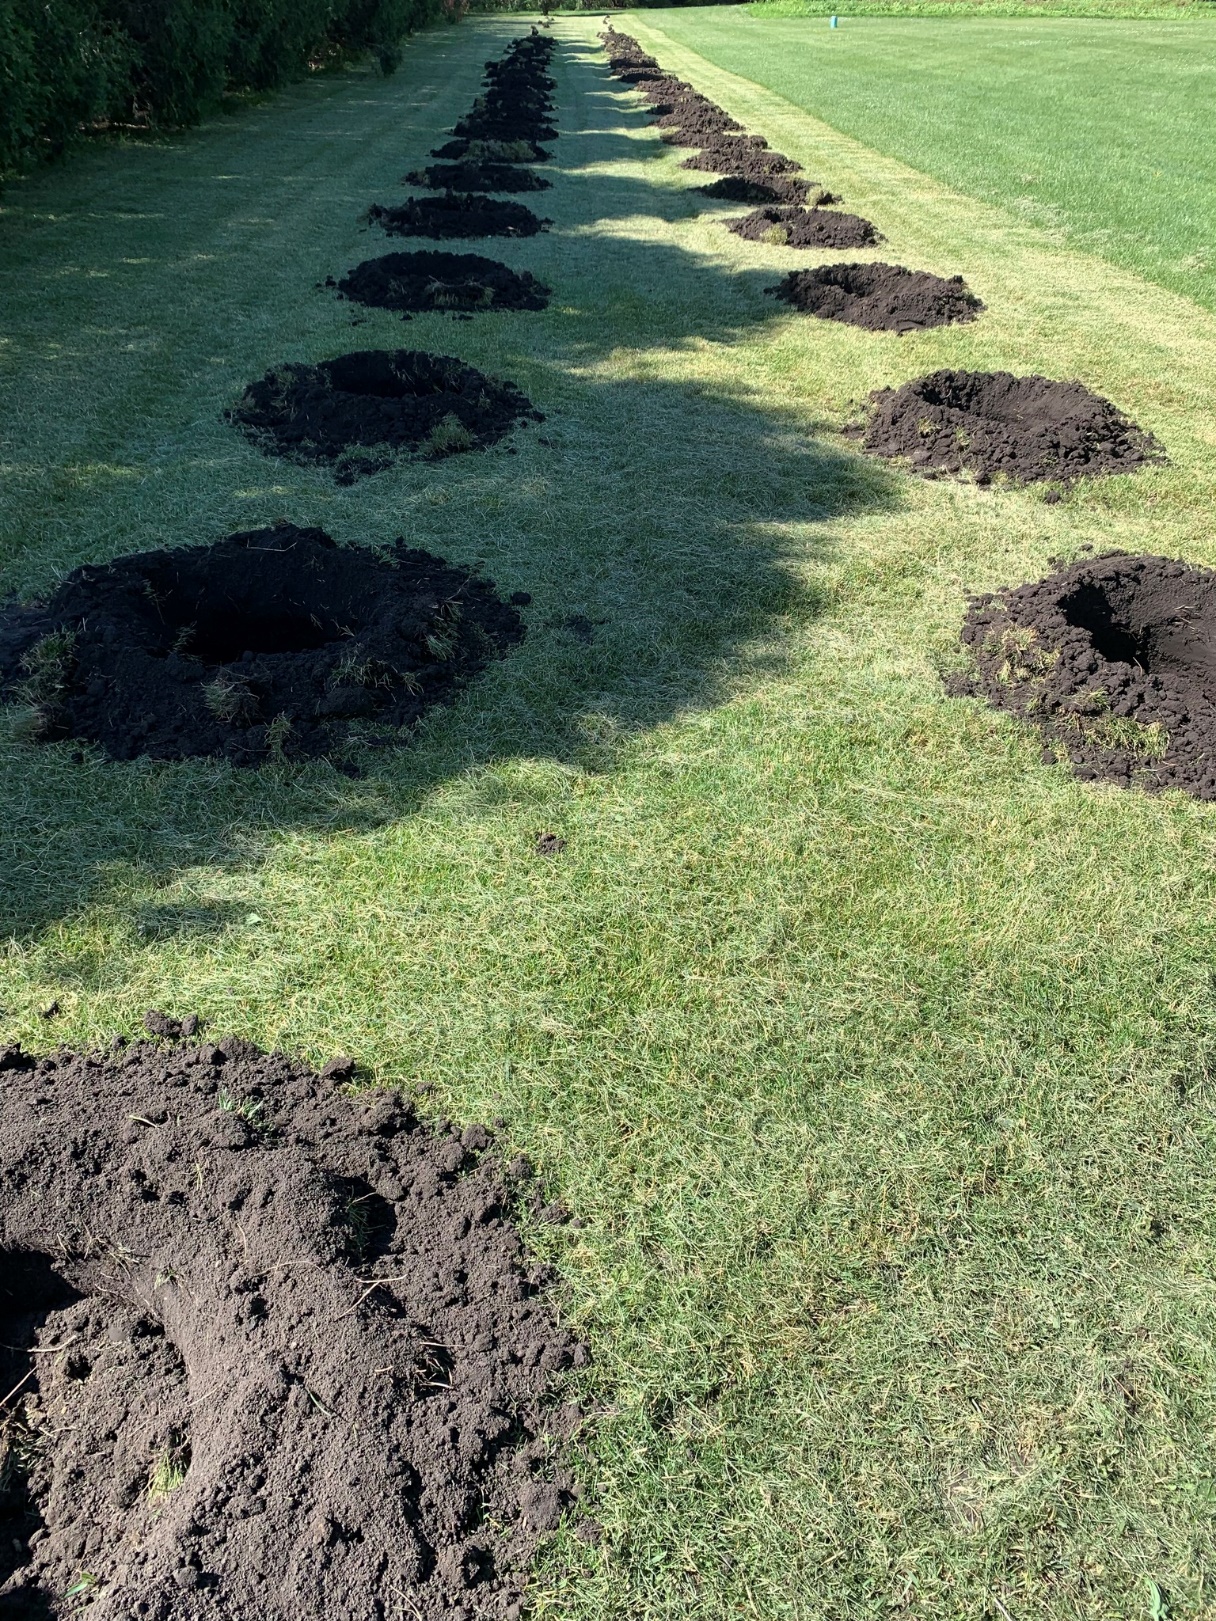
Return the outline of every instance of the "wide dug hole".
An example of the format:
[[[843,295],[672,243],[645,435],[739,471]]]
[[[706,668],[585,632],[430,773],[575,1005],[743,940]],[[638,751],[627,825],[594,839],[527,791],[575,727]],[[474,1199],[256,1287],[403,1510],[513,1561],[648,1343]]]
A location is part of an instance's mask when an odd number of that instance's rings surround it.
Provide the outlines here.
[[[1114,554],[1075,563],[1037,582],[972,600],[961,636],[974,661],[974,673],[952,681],[952,691],[976,696],[1038,724],[1046,740],[1045,759],[1068,759],[1080,777],[1158,788],[1177,787],[1206,800],[1216,799],[1216,572],[1162,557]]]
[[[45,603],[0,612],[0,691],[33,709],[35,737],[72,738],[98,745],[112,758],[215,756],[254,765],[271,756],[303,757],[340,751],[366,727],[406,729],[523,638],[519,613],[498,598],[491,582],[399,541],[389,553],[336,545],[323,531],[281,525],[231,536],[216,545],[146,552],[75,570]]]
[[[871,330],[882,330],[900,333],[973,320],[984,307],[959,276],[947,279],[878,262],[827,266],[793,272],[767,292],[806,313]]]
[[[528,168],[502,162],[460,162],[434,165],[411,171],[404,177],[404,181],[437,190],[450,190],[463,193],[480,192],[520,193],[548,189],[552,183],[549,179]]]
[[[353,352],[319,364],[285,363],[250,385],[227,415],[262,451],[303,463],[333,462],[339,482],[350,483],[359,475],[381,471],[392,463],[394,452],[412,449],[435,459],[488,445],[502,438],[515,424],[544,419],[513,383],[491,378],[454,357],[402,350]]]
[[[469,239],[483,237],[524,237],[537,234],[552,222],[540,218],[524,205],[475,194],[451,194],[438,198],[409,198],[404,204],[396,206],[372,205],[367,214],[368,223],[378,226],[390,235],[442,239]]]
[[[1036,375],[1017,377],[1007,372],[984,373],[944,370],[872,394],[872,412],[864,433],[864,448],[885,457],[907,459],[912,470],[930,477],[942,472],[971,474],[982,483],[999,476],[1018,483],[1045,480],[1068,482],[1080,477],[1128,471],[1166,458],[1160,445],[1107,400],[1092,393],[1078,381],[1057,381]]]
[[[884,240],[870,222],[858,216],[824,209],[771,206],[755,210],[746,216],[724,222],[733,233],[747,240],[797,248],[823,248],[850,249],[874,245]]]
[[[348,1093],[349,1060],[321,1072],[233,1037],[216,1045],[190,1040],[36,1058],[14,1048],[0,1049],[0,1368],[8,1391],[7,1492],[0,1504],[0,1611],[15,1621],[95,1615],[99,1621],[370,1621],[517,1621],[528,1558],[573,1498],[571,1477],[554,1460],[578,1413],[553,1401],[559,1372],[587,1356],[556,1324],[541,1268],[528,1268],[509,1211],[516,1194],[483,1129],[426,1128],[398,1092]],[[181,1028],[155,1014],[149,1028]]]
[[[400,312],[408,318],[410,312],[438,311],[465,314],[503,310],[541,310],[547,306],[550,290],[528,272],[514,272],[506,264],[476,255],[421,251],[386,255],[361,263],[335,283],[342,297],[366,305]]]

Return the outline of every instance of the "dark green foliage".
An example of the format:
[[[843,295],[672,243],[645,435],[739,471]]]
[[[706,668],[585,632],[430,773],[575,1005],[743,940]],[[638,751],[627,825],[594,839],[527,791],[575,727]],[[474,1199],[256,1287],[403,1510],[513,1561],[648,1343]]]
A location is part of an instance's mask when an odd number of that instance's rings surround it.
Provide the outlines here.
[[[315,67],[371,54],[386,73],[398,66],[401,40],[412,30],[457,11],[440,0],[0,0],[0,176],[24,169],[43,158],[57,156],[82,128],[113,123],[151,127],[181,127],[194,123],[219,104],[226,91],[271,91]]]

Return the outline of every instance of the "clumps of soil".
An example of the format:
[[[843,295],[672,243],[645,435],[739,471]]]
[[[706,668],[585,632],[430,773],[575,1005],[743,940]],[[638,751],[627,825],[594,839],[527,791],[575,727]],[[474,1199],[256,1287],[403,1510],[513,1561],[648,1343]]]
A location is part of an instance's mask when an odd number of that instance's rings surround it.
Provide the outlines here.
[[[84,1054],[0,1049],[0,1374],[6,1401],[1,1435],[0,1610],[14,1621],[63,1621],[84,1611],[118,1621],[263,1621],[263,1617],[518,1621],[529,1557],[578,1495],[560,1456],[580,1416],[556,1399],[560,1372],[589,1358],[555,1320],[546,1269],[528,1264],[510,1214],[524,1163],[504,1168],[484,1127],[425,1126],[399,1091],[351,1091],[352,1062],[336,1059],[321,1072],[232,1036],[214,1044],[195,1035]],[[150,1029],[197,1032],[197,1021],[149,1015]]]
[[[1166,459],[1161,445],[1107,400],[1092,393],[1078,381],[1057,381],[1036,375],[1017,377],[1007,372],[979,373],[942,369],[899,386],[871,394],[872,412],[864,432],[864,448],[884,457],[906,459],[912,471],[928,476],[968,473],[983,484],[997,477],[1016,483],[1050,480],[1067,483],[1082,477],[1130,471]]]
[[[366,219],[390,235],[436,239],[469,239],[491,237],[521,238],[534,235],[547,228],[551,221],[539,217],[522,204],[492,199],[483,195],[450,193],[440,198],[408,198],[405,204],[397,206],[372,205]]]
[[[436,311],[463,314],[502,310],[540,310],[547,307],[550,290],[527,271],[516,272],[503,263],[476,255],[425,251],[385,255],[359,264],[336,283],[340,296],[368,306],[400,312],[408,320],[411,312]]]
[[[974,658],[974,673],[951,682],[951,691],[982,697],[993,705],[1035,722],[1045,736],[1045,760],[1069,760],[1079,777],[1155,789],[1178,788],[1205,800],[1216,800],[1216,572],[1158,556],[1113,554],[1075,563],[1039,581],[972,600],[961,637]]]
[[[409,449],[436,459],[497,442],[517,423],[545,420],[513,383],[492,379],[457,358],[416,351],[357,351],[317,364],[283,363],[252,384],[227,415],[262,451],[303,463],[332,462],[340,483],[391,466],[394,452]]]
[[[771,150],[763,138],[755,136],[725,136],[713,141],[681,164],[684,169],[739,176],[746,179],[767,180],[774,176],[792,174],[801,171],[801,165],[782,154]]]
[[[494,141],[463,139],[453,139],[432,150],[431,156],[449,160],[463,159],[470,162],[525,163],[546,162],[552,154],[532,141]]]
[[[825,266],[792,272],[767,292],[806,313],[872,330],[892,331],[901,333],[974,320],[984,306],[959,276],[947,279],[883,263],[861,263]]]
[[[702,194],[712,199],[742,204],[778,203],[804,207],[814,207],[840,200],[821,188],[812,188],[809,182],[797,178],[775,175],[760,179],[737,175],[729,175],[696,189]]]
[[[285,524],[233,535],[210,546],[150,551],[74,570],[45,602],[0,611],[0,693],[33,709],[33,736],[45,740],[72,738],[97,745],[113,759],[215,756],[243,765],[339,752],[369,723],[381,731],[411,727],[433,705],[448,701],[493,658],[504,655],[525,633],[519,614],[497,596],[492,582],[398,540],[388,552],[337,545],[324,531]]]
[[[548,189],[552,184],[549,179],[527,168],[522,168],[509,163],[489,162],[458,162],[433,165],[409,172],[404,178],[406,182],[437,190],[450,190],[464,193],[477,192],[497,192],[518,193]]]
[[[792,207],[771,206],[755,210],[745,216],[724,222],[728,229],[746,240],[796,248],[821,248],[850,249],[875,245],[885,240],[870,222],[858,216],[819,208],[807,209]]]
[[[668,105],[670,110],[654,118],[652,122],[663,131],[661,138],[667,145],[695,147],[704,146],[742,128],[738,122],[713,104],[703,104],[690,98]]]
[[[534,31],[513,41],[501,59],[487,62],[484,93],[477,98],[470,113],[452,128],[453,137],[474,141],[512,142],[519,141],[536,143],[557,137],[557,130],[551,122],[553,79],[545,71],[555,45],[552,40]]]

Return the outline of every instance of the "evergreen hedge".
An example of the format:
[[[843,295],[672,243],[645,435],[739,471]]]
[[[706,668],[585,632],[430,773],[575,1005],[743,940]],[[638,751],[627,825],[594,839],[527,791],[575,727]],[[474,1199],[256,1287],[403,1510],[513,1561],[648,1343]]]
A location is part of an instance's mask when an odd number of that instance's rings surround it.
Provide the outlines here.
[[[216,107],[226,91],[275,89],[319,64],[372,54],[386,73],[397,67],[402,39],[414,29],[444,16],[454,19],[465,10],[462,0],[0,0],[0,176],[25,169],[43,158],[58,155],[82,128],[119,124],[152,128],[189,126]]]

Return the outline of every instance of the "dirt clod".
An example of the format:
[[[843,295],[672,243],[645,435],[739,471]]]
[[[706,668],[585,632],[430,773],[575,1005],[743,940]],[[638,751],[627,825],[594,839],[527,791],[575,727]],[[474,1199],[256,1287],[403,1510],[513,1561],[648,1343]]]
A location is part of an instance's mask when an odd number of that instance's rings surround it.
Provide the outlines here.
[[[547,306],[550,290],[527,271],[515,272],[505,264],[478,255],[425,251],[391,254],[362,262],[336,283],[340,296],[365,305],[397,311],[408,317],[410,312],[445,311],[464,314],[503,310],[541,310]]]
[[[409,198],[404,204],[395,206],[373,205],[367,215],[369,223],[376,225],[390,235],[436,239],[469,239],[485,237],[528,237],[545,229],[552,222],[539,217],[524,205],[475,194],[449,194],[436,198]]]
[[[756,210],[743,217],[726,221],[727,228],[743,239],[796,248],[823,248],[848,249],[875,245],[884,240],[870,222],[858,216],[817,207],[809,209],[794,207],[770,206]]]
[[[806,313],[872,330],[885,330],[900,333],[973,320],[984,307],[959,276],[948,279],[880,262],[822,266],[814,269],[794,271],[767,292]]]
[[[332,462],[341,483],[391,466],[394,451],[412,450],[437,458],[495,443],[520,422],[544,420],[513,383],[493,379],[454,357],[401,350],[353,352],[315,365],[291,362],[276,367],[251,385],[227,415],[263,452],[303,463]]]
[[[146,552],[75,570],[45,603],[0,612],[0,690],[20,699],[41,648],[61,649],[56,683],[37,700],[38,735],[44,739],[73,738],[96,744],[114,759],[222,756],[238,764],[255,764],[273,755],[296,757],[331,753],[364,721],[407,728],[524,636],[519,614],[496,596],[492,583],[399,541],[387,554],[362,547],[338,547],[322,530],[281,525],[231,536],[216,545]]]
[[[0,1386],[8,1393],[0,1506],[0,1611],[14,1621],[62,1621],[86,1612],[104,1621],[263,1621],[267,1616],[352,1621],[508,1621],[519,1616],[527,1559],[574,1499],[573,1482],[552,1456],[579,1421],[577,1408],[554,1401],[557,1374],[587,1359],[544,1302],[545,1273],[526,1270],[509,1209],[513,1194],[482,1130],[428,1129],[394,1091],[350,1092],[293,1060],[230,1037],[217,1043],[119,1046],[102,1055],[0,1053]]]
[[[1000,476],[1018,484],[1039,480],[1067,482],[1086,476],[1129,471],[1166,458],[1160,445],[1109,401],[1094,394],[1077,381],[1057,381],[1036,375],[1017,377],[1007,372],[982,373],[942,370],[872,395],[872,412],[864,433],[864,448],[885,457],[907,459],[912,470],[930,476],[941,472],[970,474],[983,483]]]
[[[1157,556],[1112,554],[1073,563],[1044,579],[972,600],[961,636],[974,661],[974,672],[951,681],[952,692],[977,696],[1036,723],[1045,737],[1049,756],[1070,761],[1078,776],[1155,789],[1178,788],[1205,800],[1216,800],[1216,571]]]

